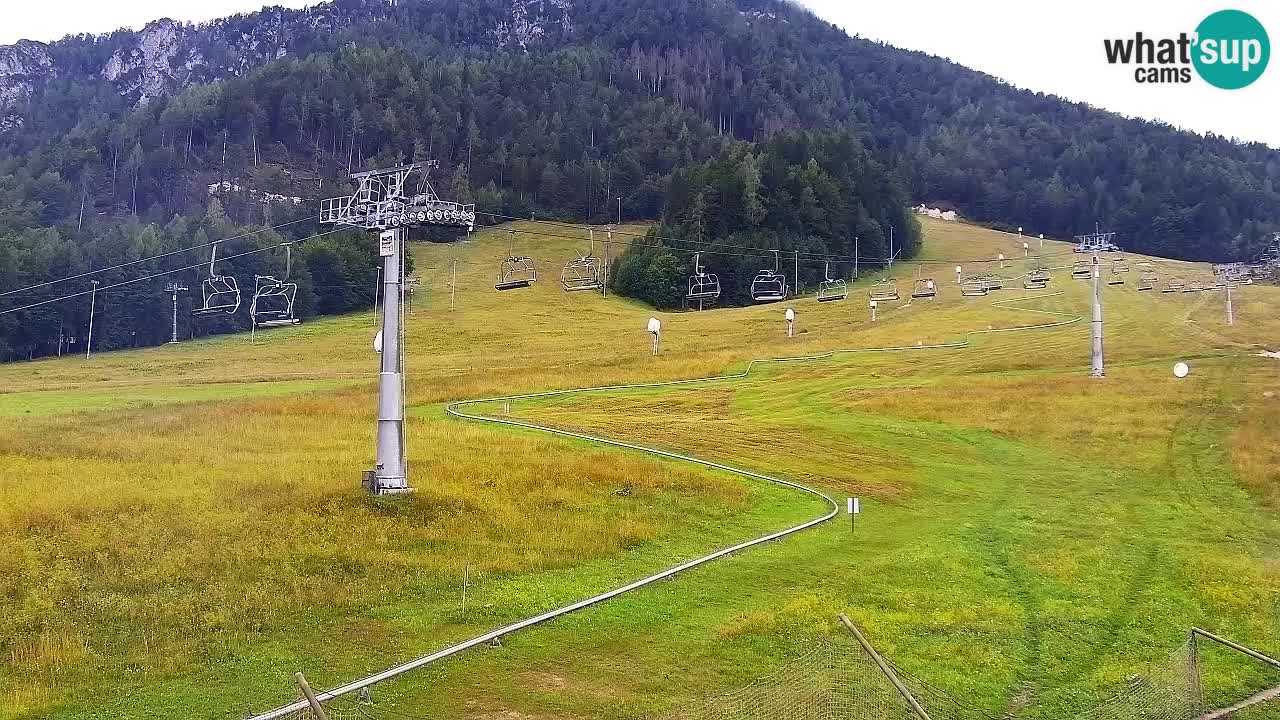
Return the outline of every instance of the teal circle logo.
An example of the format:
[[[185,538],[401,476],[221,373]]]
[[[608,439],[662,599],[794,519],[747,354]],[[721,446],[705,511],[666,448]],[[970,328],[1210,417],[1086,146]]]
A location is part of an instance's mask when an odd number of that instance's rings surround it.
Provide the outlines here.
[[[1262,24],[1251,15],[1240,10],[1222,10],[1209,15],[1196,28],[1197,38],[1192,60],[1199,75],[1208,83],[1221,89],[1239,89],[1248,86],[1260,77],[1268,64],[1270,52],[1269,38]]]

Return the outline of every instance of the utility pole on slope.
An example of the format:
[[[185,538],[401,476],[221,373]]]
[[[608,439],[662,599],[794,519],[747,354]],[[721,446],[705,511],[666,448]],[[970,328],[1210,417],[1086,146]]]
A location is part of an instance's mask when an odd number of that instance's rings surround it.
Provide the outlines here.
[[[96,302],[96,292],[99,285],[99,280],[91,280],[92,285],[91,300],[91,304],[87,335],[86,340],[86,359],[90,359],[92,344],[94,317]]]
[[[376,455],[376,469],[364,472],[364,482],[370,492],[381,495],[413,492],[408,480],[405,447],[404,417],[405,413],[402,346],[403,328],[401,309],[404,301],[404,283],[402,272],[408,228],[427,225],[474,230],[475,206],[441,200],[425,177],[426,173],[439,163],[430,161],[351,174],[358,185],[355,194],[322,200],[320,223],[351,226],[378,233],[383,302],[381,328],[373,344],[380,353]],[[417,194],[408,195],[410,175],[421,171]]]

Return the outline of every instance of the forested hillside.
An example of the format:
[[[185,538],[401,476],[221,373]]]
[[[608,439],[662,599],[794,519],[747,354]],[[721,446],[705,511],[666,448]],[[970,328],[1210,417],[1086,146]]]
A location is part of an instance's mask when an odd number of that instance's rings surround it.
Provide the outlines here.
[[[477,202],[482,213],[598,221],[627,219],[663,217],[680,232],[689,231],[686,209],[666,207],[671,177],[706,178],[705,163],[802,130],[842,134],[912,202],[948,202],[973,219],[1063,236],[1101,224],[1117,231],[1122,245],[1134,250],[1190,259],[1244,259],[1258,253],[1280,215],[1280,154],[1270,148],[1189,134],[1009,87],[990,77],[932,57],[852,38],[794,5],[763,0],[342,0],[301,11],[274,9],[197,26],[158,21],[143,30],[0,48],[0,292],[98,267],[111,255],[85,251],[117,236],[125,246],[157,252],[197,245],[188,229],[223,222],[239,226],[275,225],[314,213],[316,199],[346,191],[348,172],[413,159],[440,159],[433,179],[442,196]],[[53,307],[0,315],[0,357],[44,355],[55,349],[59,325],[75,325],[83,311]],[[808,232],[766,212],[749,227],[722,227],[725,233],[757,232],[760,243]],[[307,310],[324,308],[323,289],[335,286],[355,298],[342,273],[320,277],[304,251],[298,264],[313,286]],[[149,317],[168,308],[158,280],[139,284],[131,315]],[[88,288],[83,282],[0,296],[0,310]],[[140,341],[123,320],[101,340],[104,348]],[[303,221],[278,230],[286,238],[306,238],[319,228]],[[173,267],[196,264],[208,249],[170,258]],[[672,256],[683,273],[690,256],[682,251]],[[226,218],[207,217],[215,198]]]

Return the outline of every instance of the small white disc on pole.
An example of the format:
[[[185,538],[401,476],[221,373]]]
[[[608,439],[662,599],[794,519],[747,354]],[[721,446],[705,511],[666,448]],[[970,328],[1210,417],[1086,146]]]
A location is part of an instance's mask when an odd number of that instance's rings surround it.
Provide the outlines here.
[[[373,343],[373,348],[376,353],[381,353],[383,348],[383,334],[380,329],[376,334]]]
[[[660,334],[661,328],[661,324],[660,320],[654,317],[652,317],[648,320],[647,329],[649,333],[656,335]]]
[[[1188,376],[1190,371],[1189,365],[1185,362],[1179,362],[1174,365],[1173,371],[1175,376],[1179,378],[1184,378]]]
[[[795,320],[795,311],[791,308],[787,308],[785,312],[785,319],[790,322]]]

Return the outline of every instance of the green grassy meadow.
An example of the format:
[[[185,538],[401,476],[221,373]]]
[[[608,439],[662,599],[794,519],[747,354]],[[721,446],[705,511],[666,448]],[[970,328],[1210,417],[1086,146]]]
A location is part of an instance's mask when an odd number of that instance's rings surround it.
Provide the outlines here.
[[[1177,648],[1195,624],[1276,656],[1280,647],[1280,361],[1257,353],[1280,350],[1280,288],[1251,286],[1236,293],[1236,325],[1224,324],[1223,293],[1137,293],[1133,284],[1105,288],[1107,379],[1088,379],[1089,321],[1086,283],[1069,279],[1070,246],[1046,241],[1045,261],[1056,268],[1049,291],[1022,291],[1016,282],[987,298],[960,298],[953,267],[1009,255],[1006,277],[1023,271],[1022,247],[1012,235],[927,219],[925,253],[894,269],[905,295],[870,323],[863,279],[843,304],[796,299],[798,337],[784,338],[781,305],[663,314],[618,297],[560,291],[559,267],[586,243],[522,232],[517,251],[535,258],[542,274],[535,287],[497,294],[491,284],[509,242],[502,228],[480,232],[463,244],[414,246],[422,283],[406,326],[410,472],[419,492],[407,498],[370,499],[358,488],[359,471],[372,465],[376,360],[373,313],[318,320],[293,328],[124,352],[0,367],[0,718],[241,718],[294,699],[293,671],[326,688],[824,512],[824,502],[788,489],[643,453],[447,417],[445,403],[514,393],[704,377],[743,370],[751,359],[966,342],[966,347],[837,353],[826,359],[759,364],[742,380],[511,401],[511,417],[685,453],[801,482],[834,496],[864,499],[856,531],[844,517],[526,631],[374,688],[378,717],[521,718],[647,718],[747,683],[803,653],[820,636],[839,635],[834,615],[844,611],[903,669],[994,714],[1053,719],[1088,709]],[[1280,680],[1214,649],[1203,654],[1207,699],[1227,703]],[[937,279],[940,298],[907,302],[910,277]],[[663,353],[653,358],[644,324],[651,314],[663,319]],[[1208,267],[1167,262],[1160,271],[1207,278]],[[456,308],[450,309],[449,271],[457,263]],[[1189,378],[1172,377],[1175,360],[1192,364]],[[1280,717],[1267,706],[1250,717]]]

